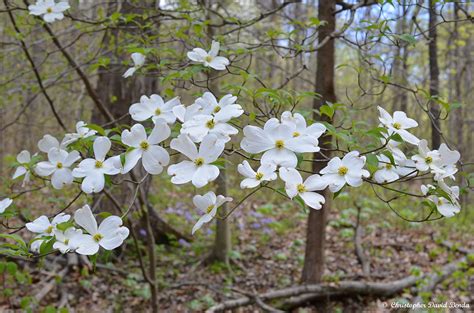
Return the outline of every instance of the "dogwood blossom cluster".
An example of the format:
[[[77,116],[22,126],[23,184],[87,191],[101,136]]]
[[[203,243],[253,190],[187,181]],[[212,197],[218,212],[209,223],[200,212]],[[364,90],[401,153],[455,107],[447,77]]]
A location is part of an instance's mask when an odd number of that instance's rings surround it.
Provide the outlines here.
[[[87,204],[75,212],[73,222],[69,214],[61,213],[57,215],[50,221],[48,217],[43,215],[33,221],[26,224],[26,228],[30,231],[37,234],[33,241],[31,249],[39,253],[41,245],[53,239],[53,248],[58,249],[61,253],[74,252],[84,255],[93,255],[97,253],[100,247],[106,250],[112,250],[120,246],[129,235],[129,231],[127,227],[122,226],[123,223],[121,218],[117,216],[108,216],[97,227],[97,222],[89,206]]]
[[[380,118],[381,125],[387,129],[387,136],[384,140],[386,147],[389,154],[379,154],[377,157],[379,162],[378,169],[374,174],[374,180],[382,184],[390,183],[417,175],[431,174],[436,185],[421,185],[422,194],[427,196],[430,201],[434,204],[441,215],[448,217],[452,216],[460,211],[459,196],[459,186],[449,186],[446,181],[455,180],[454,175],[458,170],[456,165],[460,159],[460,152],[451,149],[444,143],[441,144],[438,150],[431,150],[426,139],[419,139],[409,132],[408,129],[418,126],[416,121],[407,117],[405,113],[400,111],[394,112],[393,116],[379,106]],[[417,152],[409,159],[399,147],[401,143],[387,138],[394,134],[398,134],[405,143],[415,146]],[[389,159],[388,155],[393,157]]]
[[[421,192],[437,209],[441,215],[449,217],[459,212],[459,187],[448,185],[449,180],[454,180],[460,155],[443,143],[438,150],[430,150],[427,141],[416,137],[410,131],[419,124],[403,112],[397,111],[392,115],[380,107],[381,148],[362,153],[354,149],[329,159],[322,153],[326,166],[317,173],[305,171],[301,161],[321,151],[319,144],[328,129],[323,123],[308,122],[302,114],[289,111],[268,119],[263,126],[247,125],[242,130],[243,136],[237,149],[232,142],[239,133],[237,120],[245,113],[236,96],[229,94],[219,97],[207,91],[188,105],[183,104],[179,97],[165,99],[158,94],[144,95],[128,109],[134,124],[105,129],[82,121],[76,122],[76,133],[67,133],[61,141],[47,133],[38,142],[39,153],[32,155],[26,149],[18,154],[14,179],[22,177],[24,186],[32,175],[49,182],[55,190],[77,184],[85,194],[97,194],[116,181],[114,177],[131,173],[149,175],[167,175],[172,183],[177,185],[190,184],[199,189],[209,185],[219,177],[223,154],[230,145],[229,153],[237,152],[245,158],[236,168],[243,178],[239,186],[243,189],[265,188],[280,184],[289,199],[298,199],[312,209],[320,210],[326,201],[323,190],[338,193],[345,187],[359,187],[365,182],[382,186],[403,181],[419,175],[433,175],[433,184],[422,185]],[[44,244],[53,242],[53,247],[63,253],[74,252],[85,255],[95,255],[100,249],[111,250],[123,244],[130,232],[119,216],[108,216],[98,225],[90,207],[85,205],[74,213],[73,219],[70,214],[60,213],[51,219],[43,215],[26,224],[26,228],[36,234],[31,243],[31,250],[39,252]],[[194,207],[203,213],[192,229],[193,234],[212,219],[219,216],[219,208],[233,199],[224,195],[216,195],[212,190],[193,197]],[[218,56],[220,45],[214,40],[209,52],[197,47],[188,53],[188,58],[216,70],[225,70],[230,63],[228,59]],[[122,76],[129,77],[145,64],[145,56],[138,52],[131,55],[134,65]],[[14,202],[7,197],[0,202],[0,215]],[[38,1],[36,6],[57,5],[54,1]],[[369,169],[370,161],[375,159],[375,168]],[[408,144],[408,152],[401,151]],[[32,8],[37,12],[44,12],[37,8]],[[415,151],[411,157],[406,156]]]

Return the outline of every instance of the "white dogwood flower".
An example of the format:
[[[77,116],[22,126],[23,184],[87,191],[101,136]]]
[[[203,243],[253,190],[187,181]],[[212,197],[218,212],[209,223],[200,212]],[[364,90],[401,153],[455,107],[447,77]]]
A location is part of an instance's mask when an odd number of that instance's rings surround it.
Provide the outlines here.
[[[46,177],[52,175],[51,180],[52,186],[56,189],[62,189],[66,185],[70,185],[73,181],[73,177],[72,172],[70,168],[80,157],[79,152],[73,151],[69,153],[63,149],[52,148],[48,153],[48,161],[39,162],[35,168],[35,172],[40,176]]]
[[[61,0],[59,3],[54,0],[37,0],[36,3],[28,6],[29,14],[37,16],[42,16],[43,20],[48,23],[54,22],[56,20],[63,20],[64,16],[63,12],[70,8],[67,0]]]
[[[24,175],[23,183],[22,184],[22,188],[30,179],[30,170],[28,169],[28,165],[31,161],[31,156],[29,152],[30,151],[24,150],[17,155],[16,159],[19,164],[20,164],[16,169],[13,175],[12,179],[15,179]]]
[[[73,251],[78,247],[74,245],[73,245],[75,237],[80,236],[82,235],[82,231],[73,227],[69,227],[64,231],[56,230],[54,231],[54,235],[56,240],[53,245],[53,249],[58,249],[60,252],[64,254],[68,252]]]
[[[454,175],[458,170],[456,164],[460,158],[460,153],[455,150],[450,150],[448,146],[444,143],[442,143],[438,151],[439,153],[439,160],[434,160],[435,166],[433,169],[433,173],[435,174],[434,179],[438,181],[447,178],[455,179]]]
[[[223,195],[216,196],[214,192],[211,191],[203,195],[197,195],[193,197],[193,202],[196,208],[206,213],[200,217],[196,224],[194,226],[192,230],[192,235],[203,226],[202,225],[211,221],[215,216],[217,212],[218,207],[219,207],[226,202],[229,202],[233,200],[232,198],[223,196]]]
[[[176,117],[173,111],[174,108],[181,105],[179,97],[176,97],[166,102],[165,103],[161,96],[153,94],[149,97],[145,96],[146,95],[141,96],[139,103],[132,104],[129,110],[129,112],[133,120],[141,122],[152,118],[153,122],[156,123],[160,120],[164,120],[169,124],[175,123]]]
[[[415,163],[416,168],[421,171],[426,171],[430,169],[438,169],[437,166],[440,160],[440,154],[438,150],[429,150],[427,141],[424,139],[419,142],[418,146],[419,154],[412,156],[411,158]]]
[[[208,52],[201,48],[195,48],[191,51],[187,53],[188,58],[195,62],[202,63],[205,67],[210,67],[216,70],[225,70],[226,66],[230,64],[229,60],[226,58],[218,55],[220,48],[220,43],[216,41],[212,41],[211,50]]]
[[[281,179],[285,182],[285,189],[288,196],[292,199],[299,195],[303,200],[305,204],[314,209],[320,210],[325,202],[325,198],[320,194],[314,191],[318,190],[322,190],[327,187],[327,183],[322,179],[320,175],[316,174],[310,176],[303,182],[301,175],[296,169],[292,168],[287,168],[281,167],[279,171]]]
[[[76,133],[67,133],[63,139],[61,143],[61,145],[66,147],[67,146],[78,140],[90,137],[96,134],[98,132],[87,127],[87,124],[83,121],[78,121],[76,124]]]
[[[289,111],[284,111],[281,116],[281,123],[295,124],[295,129],[292,137],[307,136],[315,138],[315,144],[317,147],[319,143],[318,141],[319,137],[326,131],[326,127],[320,123],[314,123],[309,126],[308,127],[305,118],[301,114],[297,113],[292,113]]]
[[[63,223],[68,222],[71,216],[69,214],[61,213],[54,217],[52,221],[50,222],[47,216],[43,215],[39,217],[33,221],[28,223],[25,225],[28,230],[32,232],[37,233],[43,236],[53,236],[56,229],[57,225]]]
[[[227,142],[230,140],[230,136],[238,133],[237,129],[226,123],[233,118],[236,118],[243,114],[243,110],[241,106],[235,103],[237,97],[228,94],[221,98],[219,103],[213,94],[209,92],[205,92],[202,97],[196,99],[195,104],[201,108],[193,116],[185,121],[180,132],[186,134],[195,142],[201,142],[204,137],[209,134],[214,134],[221,140]]]
[[[205,136],[198,150],[196,146],[188,136],[184,134],[181,134],[170,142],[170,147],[186,156],[190,160],[185,160],[177,164],[169,166],[168,170],[168,174],[172,176],[171,182],[175,184],[183,184],[191,181],[194,186],[199,188],[204,186],[218,177],[219,173],[219,168],[211,163],[215,162],[222,153],[224,149],[224,143],[218,140],[216,136],[212,135]]]
[[[272,164],[264,164],[260,166],[256,172],[252,168],[248,162],[245,159],[242,163],[238,165],[238,172],[245,177],[240,184],[240,188],[244,189],[245,188],[254,188],[261,184],[262,182],[267,181],[272,181],[277,179],[277,175],[275,171],[276,170],[276,166]]]
[[[218,102],[214,95],[210,92],[205,92],[203,95],[195,100],[195,103],[199,105],[202,109],[202,113],[205,114],[213,115],[216,120],[223,121],[228,121],[233,118],[236,118],[242,115],[244,111],[240,105],[236,103],[237,97],[230,94],[224,95]]]
[[[429,195],[427,198],[435,204],[437,209],[440,214],[446,217],[451,217],[460,212],[460,206],[457,200],[459,197],[459,188],[456,186],[452,187],[450,191],[452,192],[454,199],[449,200],[443,197],[439,197],[435,195]],[[427,195],[430,189],[435,189],[435,187],[431,185],[421,185],[421,190],[424,195]]]
[[[102,191],[104,187],[105,181],[104,175],[115,175],[120,173],[121,164],[120,163],[120,156],[116,156],[106,159],[106,156],[111,147],[111,141],[106,137],[99,137],[94,140],[93,147],[95,158],[88,158],[81,161],[77,168],[73,169],[73,176],[80,178],[85,177],[80,188],[86,193],[96,193]]]
[[[13,200],[9,198],[6,198],[0,201],[0,214],[4,213],[7,208],[13,203]]]
[[[402,139],[407,142],[416,145],[418,144],[420,140],[412,134],[406,130],[418,126],[418,124],[415,120],[408,118],[405,112],[399,111],[394,111],[393,117],[386,111],[383,108],[379,107],[378,108],[380,114],[379,119],[382,124],[388,129],[390,136],[394,133],[399,134]]]
[[[135,52],[131,54],[132,61],[133,59],[134,66],[129,68],[123,75],[124,78],[127,78],[133,75],[134,75],[135,72],[144,65],[145,61],[145,55],[141,54],[142,53]]]
[[[74,221],[89,233],[73,236],[71,239],[71,245],[76,248],[76,252],[83,255],[93,255],[97,253],[100,246],[107,250],[112,250],[120,246],[129,234],[129,228],[122,226],[123,222],[121,218],[117,216],[110,216],[104,219],[98,227],[97,222],[89,206],[85,204],[82,208],[77,210],[74,215]]]
[[[391,164],[390,160],[387,156],[382,154],[383,155],[378,155],[377,157],[379,161],[378,166],[379,169],[374,173],[374,178],[376,182],[381,183],[387,183],[395,181],[400,178],[397,168],[398,167]]]
[[[122,173],[126,173],[133,169],[141,158],[143,166],[147,172],[153,175],[159,174],[163,171],[163,167],[168,165],[170,158],[168,152],[162,147],[158,145],[170,136],[171,130],[164,120],[160,120],[154,127],[150,135],[147,137],[146,131],[143,125],[139,124],[132,126],[130,130],[124,130],[122,133],[122,142],[126,145],[135,149],[133,149],[125,154],[125,163],[123,167]]]
[[[296,125],[292,123],[280,123],[275,117],[266,122],[263,129],[255,126],[247,126],[243,128],[244,137],[241,143],[242,149],[249,153],[255,154],[264,152],[261,159],[261,164],[273,164],[277,166],[288,167],[296,167],[297,163],[297,158],[295,153],[313,152],[317,152],[321,149],[315,144],[314,137],[308,136],[293,136],[296,131]]]
[[[363,182],[362,178],[366,178],[370,176],[370,174],[364,167],[366,159],[364,156],[359,156],[359,151],[351,151],[344,156],[342,160],[338,157],[334,157],[329,161],[327,166],[320,171],[320,174],[323,174],[322,179],[328,184],[330,191],[335,192],[339,191],[346,183],[353,187],[359,187]]]

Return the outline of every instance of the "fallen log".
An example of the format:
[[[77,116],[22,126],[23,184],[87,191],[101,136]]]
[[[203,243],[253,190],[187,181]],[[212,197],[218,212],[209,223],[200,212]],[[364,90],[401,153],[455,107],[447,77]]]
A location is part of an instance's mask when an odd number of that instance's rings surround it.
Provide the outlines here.
[[[285,309],[297,307],[323,297],[346,296],[371,296],[375,297],[386,298],[397,295],[405,289],[413,286],[418,282],[426,279],[435,281],[438,283],[460,268],[464,262],[468,261],[468,258],[464,257],[442,267],[440,271],[435,274],[430,274],[419,276],[410,276],[394,281],[386,282],[343,281],[336,283],[330,283],[316,284],[296,286],[268,292],[250,297],[247,296],[222,302],[208,309],[207,313],[219,312],[253,304],[257,298],[262,301],[272,301],[278,299],[287,299],[277,307]]]

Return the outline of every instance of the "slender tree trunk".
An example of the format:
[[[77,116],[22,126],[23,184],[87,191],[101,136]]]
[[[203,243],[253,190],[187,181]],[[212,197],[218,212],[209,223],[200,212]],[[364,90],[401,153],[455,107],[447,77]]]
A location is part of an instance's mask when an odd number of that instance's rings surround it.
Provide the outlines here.
[[[429,89],[431,97],[439,95],[439,70],[437,56],[437,29],[436,31],[437,17],[435,7],[435,1],[431,0],[428,0],[430,9],[429,12],[429,61],[430,83],[430,87]],[[437,149],[441,142],[441,129],[439,117],[440,117],[440,111],[439,104],[434,101],[430,101],[430,106],[429,108],[431,116],[432,126],[432,148]]]
[[[225,219],[216,218],[216,227],[215,240],[212,252],[208,260],[209,262],[216,261],[223,262],[227,264],[229,263],[229,253],[231,249],[231,226],[229,222],[229,218]],[[220,169],[220,176],[216,179],[217,191],[217,195],[227,195],[227,183],[226,168]],[[217,73],[212,70],[209,76],[210,81],[209,86],[210,91],[218,98],[220,97],[219,92],[218,83],[215,78]],[[218,216],[225,216],[229,210],[226,202],[223,205],[219,207]],[[209,39],[209,47],[214,36],[214,29],[211,27],[207,27],[207,32]],[[210,9],[215,1],[211,0],[207,0],[206,3],[207,8]],[[207,20],[211,21],[212,17],[209,10],[207,10]]]
[[[331,195],[326,190],[320,193],[325,197],[326,201],[321,210],[310,209],[307,225],[307,237],[304,266],[301,280],[305,283],[317,283],[321,281],[323,275],[325,263],[325,235],[327,218],[331,204]],[[315,91],[321,95],[321,99],[315,99],[313,107],[316,111],[327,102],[335,102],[336,100],[334,81],[335,71],[335,45],[334,40],[331,40],[317,52],[316,90]],[[320,41],[335,30],[336,20],[334,13],[336,0],[325,0],[319,2],[319,19],[328,23],[319,29],[318,37]],[[326,136],[321,139],[321,149],[329,148],[331,144],[331,137]],[[319,172],[327,163],[313,163],[313,172]],[[315,159],[324,157],[322,155],[316,154]],[[314,118],[319,120],[319,115],[315,114]]]

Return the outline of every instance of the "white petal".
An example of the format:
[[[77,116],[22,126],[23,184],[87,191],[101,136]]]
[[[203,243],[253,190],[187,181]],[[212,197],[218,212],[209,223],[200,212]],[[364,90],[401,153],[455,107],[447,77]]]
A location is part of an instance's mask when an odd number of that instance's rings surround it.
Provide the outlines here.
[[[217,198],[214,192],[211,191],[203,195],[195,195],[193,198],[193,202],[196,207],[204,211],[210,206],[216,204]]]
[[[148,139],[148,141],[151,145],[155,145],[165,140],[170,136],[171,132],[170,127],[164,122],[162,122],[158,121],[155,125]]]
[[[143,155],[142,162],[144,167],[147,172],[153,175],[158,175],[163,171],[163,167],[169,165],[170,158],[168,152],[163,148],[159,146],[154,145],[149,147],[148,151],[144,152]]]
[[[279,170],[280,178],[288,184],[296,185],[300,184],[304,181],[303,180],[300,174],[297,170],[293,168],[289,168],[281,167]]]
[[[131,57],[134,63],[135,67],[140,67],[144,65],[145,61],[145,56],[143,54],[136,52],[131,54]]]
[[[13,200],[9,198],[6,198],[0,201],[0,213],[3,213],[13,202]]]
[[[218,56],[217,56],[209,63],[209,67],[210,67],[216,70],[225,70],[227,65],[231,64],[230,63],[228,59],[224,57]]]
[[[214,135],[211,135],[211,134],[204,137],[200,146],[198,156],[203,158],[204,159],[206,163],[211,163],[217,160],[220,155],[221,155],[225,147],[225,144],[221,141]]]
[[[260,153],[274,147],[274,143],[262,129],[258,127],[254,126],[247,126],[243,128],[244,137],[240,145],[242,149],[249,153],[255,154],[256,153]]]
[[[321,195],[319,193],[313,192],[305,192],[300,194],[301,197],[306,204],[310,207],[317,210],[321,209],[323,204],[325,203],[325,198]]]
[[[65,185],[69,185],[73,183],[73,178],[71,170],[67,168],[63,168],[55,171],[52,176],[51,181],[52,184],[55,189],[62,189]]]
[[[195,187],[200,188],[206,185],[217,178],[219,174],[219,170],[217,166],[211,165],[203,165],[199,167],[198,167],[192,177],[192,183]]]
[[[39,150],[45,153],[48,153],[51,148],[59,148],[60,146],[59,141],[54,137],[48,134],[46,135],[44,135],[42,139],[38,142],[38,146]]]
[[[125,130],[123,131],[121,136],[122,140],[123,143],[131,147],[139,147],[141,142],[147,140],[147,136],[146,131],[143,125],[139,124],[136,124],[131,127],[130,132],[129,130]]]
[[[261,160],[261,164],[272,164],[278,166],[284,167],[293,168],[297,166],[297,158],[295,154],[291,151],[287,149],[270,149],[263,154]]]
[[[25,150],[23,150],[17,155],[16,159],[18,163],[22,164],[26,164],[30,162],[31,161],[31,157],[29,151]]]
[[[97,193],[103,190],[105,183],[105,179],[103,174],[102,173],[92,172],[87,175],[84,179],[81,185],[81,189],[86,193],[88,194],[93,193]]]
[[[127,173],[134,168],[142,156],[142,151],[139,149],[135,149],[130,151],[125,154],[125,162],[123,166],[122,173],[122,174],[126,174]]]
[[[196,146],[187,135],[183,134],[181,134],[176,138],[171,141],[170,146],[173,149],[178,151],[186,156],[190,159],[193,160],[197,158],[198,156],[198,152]]]
[[[78,248],[75,251],[75,252],[82,255],[93,255],[97,253],[99,249],[99,244],[95,241],[91,235],[83,234],[82,234],[71,239],[71,245],[73,245]]]
[[[25,167],[21,166],[19,166],[15,171],[12,177],[12,179],[15,179],[23,175],[27,172],[27,169]]]
[[[327,182],[321,178],[321,176],[317,174],[315,174],[310,176],[305,180],[304,184],[307,190],[309,191],[320,190],[324,190],[327,186]]]
[[[241,165],[240,163],[237,168],[239,173],[244,176],[248,178],[255,178],[256,174],[257,173],[253,170],[248,162],[249,161],[244,160]]]
[[[214,39],[211,44],[211,48],[209,52],[209,55],[213,56],[211,57],[216,57],[218,55],[220,48],[220,43],[218,41],[214,41]]]
[[[84,206],[76,211],[74,215],[74,219],[77,224],[82,227],[90,234],[96,234],[97,232],[97,223],[95,217],[94,217],[90,208],[89,205],[84,205]]]
[[[108,137],[103,136],[101,137],[97,137],[93,143],[93,147],[94,153],[96,160],[99,160],[104,161],[107,154],[111,147],[111,142]]]
[[[168,169],[167,173],[171,176],[172,176],[171,181],[173,184],[183,184],[191,181],[196,170],[196,167],[194,163],[188,160],[180,162],[180,163],[169,166]]]

